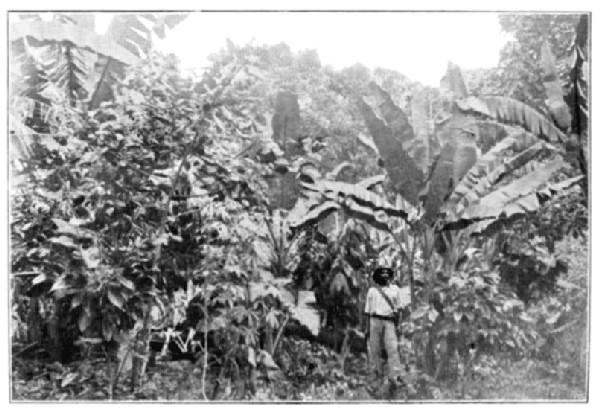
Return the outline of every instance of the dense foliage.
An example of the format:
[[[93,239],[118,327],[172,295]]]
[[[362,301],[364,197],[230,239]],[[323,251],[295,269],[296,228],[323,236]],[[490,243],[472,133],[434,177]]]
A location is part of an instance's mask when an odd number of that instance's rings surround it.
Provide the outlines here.
[[[225,45],[201,76],[182,76],[175,57],[153,53],[150,39],[181,21],[186,15],[117,15],[104,37],[85,29],[86,15],[57,14],[52,23],[30,16],[12,29],[11,158],[11,298],[14,399],[118,398],[219,400],[240,399],[266,400],[495,398],[494,393],[471,387],[506,375],[518,363],[526,363],[534,382],[555,376],[578,393],[563,398],[580,398],[585,391],[587,308],[587,169],[587,106],[586,99],[587,31],[580,27],[586,19],[567,15],[554,21],[533,16],[502,16],[503,29],[516,32],[495,75],[476,84],[451,63],[439,89],[422,86],[393,71],[354,66],[338,72],[321,64],[315,51],[292,52],[287,46]],[[374,265],[391,265],[406,298],[400,330],[404,385],[397,391],[367,384],[367,360],[361,312]],[[523,78],[511,61],[540,66],[540,78]],[[519,59],[514,51],[525,46],[537,51]],[[562,63],[568,52],[576,56],[569,67]],[[541,388],[527,398],[547,398]],[[516,94],[512,82],[530,87]],[[550,48],[542,39],[551,32]],[[562,82],[570,93],[563,99]]]

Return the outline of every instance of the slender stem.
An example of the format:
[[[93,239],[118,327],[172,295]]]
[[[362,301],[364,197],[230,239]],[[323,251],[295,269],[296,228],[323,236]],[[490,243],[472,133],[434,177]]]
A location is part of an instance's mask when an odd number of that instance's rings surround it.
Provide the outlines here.
[[[289,313],[284,320],[284,321],[277,334],[274,342],[273,345],[272,351],[269,353],[273,356],[275,353],[277,349],[278,345],[279,342],[283,332],[290,318],[290,317]]]
[[[208,334],[208,306],[207,283],[207,278],[205,278],[203,284],[203,293],[204,327],[204,350],[203,354],[204,362],[203,360],[202,381],[202,394],[205,401],[209,400],[208,399],[206,393],[206,378],[208,363],[207,332]]]

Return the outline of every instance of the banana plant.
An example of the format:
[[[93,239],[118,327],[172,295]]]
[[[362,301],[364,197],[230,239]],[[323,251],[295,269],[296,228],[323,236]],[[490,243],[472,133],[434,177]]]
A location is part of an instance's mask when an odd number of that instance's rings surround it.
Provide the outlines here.
[[[105,35],[101,35],[94,32],[93,15],[86,13],[55,13],[51,22],[37,18],[14,22],[10,26],[11,61],[22,75],[13,82],[12,93],[13,97],[27,101],[31,106],[31,111],[36,115],[28,121],[37,132],[42,132],[45,116],[50,108],[51,100],[47,95],[49,89],[60,89],[71,107],[85,110],[98,108],[101,102],[112,99],[112,86],[124,75],[125,67],[136,64],[151,52],[153,37],[164,38],[167,29],[171,29],[186,17],[186,13],[166,14],[119,14],[114,16]]]

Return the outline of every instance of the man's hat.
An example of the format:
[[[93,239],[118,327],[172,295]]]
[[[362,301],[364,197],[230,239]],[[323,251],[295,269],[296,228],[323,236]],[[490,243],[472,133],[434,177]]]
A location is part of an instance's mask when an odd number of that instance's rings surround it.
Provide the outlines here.
[[[381,266],[376,268],[373,274],[373,278],[376,282],[385,281],[392,278],[393,276],[393,271],[391,268],[387,267],[381,267]]]

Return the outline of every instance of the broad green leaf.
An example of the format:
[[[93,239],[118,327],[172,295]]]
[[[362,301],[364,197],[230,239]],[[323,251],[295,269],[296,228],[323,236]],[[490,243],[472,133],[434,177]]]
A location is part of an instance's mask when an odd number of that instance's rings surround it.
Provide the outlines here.
[[[564,168],[566,164],[562,159],[558,158],[537,169],[490,193],[468,207],[467,207],[460,217],[466,220],[487,220],[478,223],[476,231],[481,231],[496,219],[503,217],[509,217],[513,215],[531,212],[537,210],[540,205],[536,193],[546,187],[556,172]]]
[[[588,52],[589,48],[588,39],[588,34],[589,16],[583,13],[578,24],[573,46],[573,64],[570,73],[570,92],[568,96],[568,100],[572,110],[572,117],[571,130],[577,135],[581,137],[583,133],[587,131],[588,119],[588,81],[589,75]]]
[[[422,188],[424,177],[422,172],[413,160],[403,148],[404,144],[409,144],[414,138],[414,134],[406,116],[402,110],[394,104],[389,94],[374,83],[370,83],[370,96],[358,100],[360,110],[367,127],[380,154],[395,191],[403,196],[412,205],[418,204],[418,193]]]
[[[72,372],[68,373],[61,379],[61,388],[64,388],[71,384],[73,382],[78,378],[78,373]]]
[[[48,279],[45,273],[42,273],[38,275],[32,280],[32,285],[36,285],[44,282]]]
[[[347,169],[351,169],[355,166],[347,162],[342,162],[342,163],[338,165],[331,171],[326,174],[326,179],[331,180],[336,180],[339,175],[345,170]]]
[[[406,149],[408,154],[415,162],[424,175],[429,175],[430,168],[434,158],[440,153],[440,145],[438,140],[430,126],[428,94],[424,91],[420,90],[413,93],[411,101],[411,118],[412,126],[414,130],[415,138]]]
[[[123,296],[116,291],[109,289],[108,289],[107,293],[107,297],[111,304],[118,308],[122,310],[125,302]]]
[[[532,133],[538,137],[553,143],[566,141],[566,136],[552,122],[537,111],[529,106],[512,98],[500,96],[474,97],[471,96],[456,102],[458,109],[467,114],[473,114],[496,120],[501,123],[505,124],[518,126]]]
[[[186,13],[172,14],[159,14],[145,13],[143,14],[121,14],[114,16],[108,27],[106,36],[136,56],[141,58],[148,54],[152,46],[152,32],[161,38],[165,36],[165,28],[172,28],[186,17]],[[129,61],[125,64],[131,64]]]
[[[480,154],[475,142],[475,136],[468,129],[456,127],[457,123],[462,127],[468,125],[462,120],[457,118],[456,123],[452,119],[446,126],[451,128],[448,133],[451,134],[444,145],[432,171],[424,203],[425,212],[424,217],[425,222],[430,223],[437,220],[438,214],[445,200],[463,177],[473,166],[477,161]]]
[[[376,186],[381,184],[385,181],[386,175],[375,175],[377,176],[370,177],[362,180],[357,183],[357,186],[368,190]]]
[[[134,285],[132,281],[123,277],[119,277],[118,279],[119,283],[129,290],[134,291],[135,289]]]
[[[451,215],[460,215],[469,205],[490,192],[501,181],[505,178],[532,161],[541,159],[550,155],[555,151],[551,146],[541,141],[532,145],[511,158],[506,158],[506,154],[513,152],[520,143],[517,138],[508,137],[483,156],[461,180],[446,202],[442,211]]]
[[[327,201],[314,207],[305,213],[300,213],[299,209],[295,207],[290,213],[288,217],[289,224],[292,229],[298,229],[315,224],[323,220],[333,213],[341,209],[341,206],[335,202],[331,201]]]

